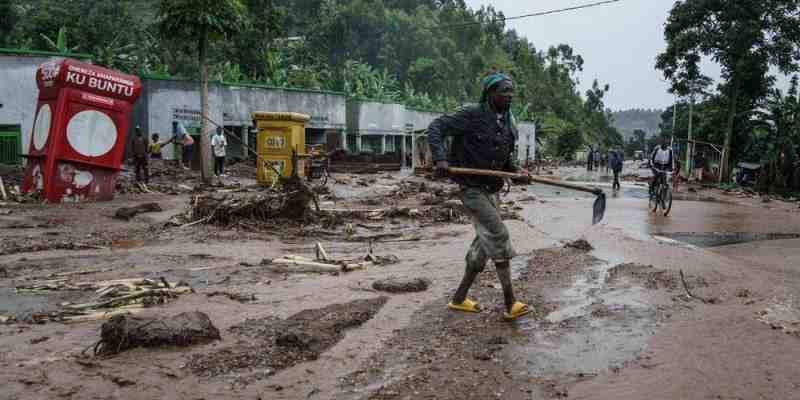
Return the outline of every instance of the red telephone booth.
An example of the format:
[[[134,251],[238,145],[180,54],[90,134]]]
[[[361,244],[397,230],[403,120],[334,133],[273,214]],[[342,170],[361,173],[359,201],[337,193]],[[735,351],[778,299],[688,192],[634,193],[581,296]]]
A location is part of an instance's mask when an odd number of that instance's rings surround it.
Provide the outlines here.
[[[116,174],[120,170],[132,108],[141,91],[141,84],[138,77],[69,59],[56,59],[40,65],[36,75],[39,92],[36,115],[27,157],[29,161],[22,187],[23,192],[40,191],[49,202],[71,202],[87,200],[109,200],[113,198]]]

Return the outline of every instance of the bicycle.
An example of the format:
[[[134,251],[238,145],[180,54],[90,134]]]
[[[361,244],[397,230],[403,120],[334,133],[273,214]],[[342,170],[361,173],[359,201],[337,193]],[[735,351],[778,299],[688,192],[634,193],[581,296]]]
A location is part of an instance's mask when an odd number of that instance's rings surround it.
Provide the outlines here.
[[[651,212],[658,212],[659,205],[661,208],[664,216],[668,216],[671,210],[673,201],[669,175],[673,175],[671,171],[667,171],[654,168],[656,172],[656,177],[649,194],[649,208]]]
[[[320,185],[325,186],[330,176],[329,170],[330,168],[330,158],[328,154],[324,153],[321,145],[313,145],[310,149],[306,165],[306,176],[309,181],[316,179],[321,180]]]

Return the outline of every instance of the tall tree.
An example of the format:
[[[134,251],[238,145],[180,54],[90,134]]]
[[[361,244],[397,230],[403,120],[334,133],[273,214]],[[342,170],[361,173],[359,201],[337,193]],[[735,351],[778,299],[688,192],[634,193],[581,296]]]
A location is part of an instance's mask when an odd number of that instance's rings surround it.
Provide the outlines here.
[[[0,46],[8,46],[12,43],[11,36],[12,31],[18,20],[18,13],[13,0],[0,0]]]
[[[798,46],[800,42],[800,4],[795,0],[742,0],[738,1],[710,0],[685,0],[675,2],[665,28],[665,36],[668,45],[666,51],[657,57],[656,68],[663,71],[665,76],[672,81],[674,89],[687,88],[687,80],[697,79],[699,75],[698,63],[703,55],[709,57],[721,65],[728,105],[724,144],[725,154],[721,168],[722,173],[727,175],[731,149],[731,140],[744,86],[756,81],[768,86],[769,81],[765,78],[770,65],[777,66],[782,72],[787,73],[797,70],[797,62],[800,57]]]
[[[211,174],[211,156],[208,138],[208,66],[207,62],[209,42],[221,39],[227,35],[231,35],[243,29],[246,22],[245,17],[245,8],[239,0],[161,0],[158,17],[160,30],[165,40],[184,40],[196,43],[199,68],[201,107],[201,121],[199,146],[201,150],[201,174],[203,181],[209,181]]]

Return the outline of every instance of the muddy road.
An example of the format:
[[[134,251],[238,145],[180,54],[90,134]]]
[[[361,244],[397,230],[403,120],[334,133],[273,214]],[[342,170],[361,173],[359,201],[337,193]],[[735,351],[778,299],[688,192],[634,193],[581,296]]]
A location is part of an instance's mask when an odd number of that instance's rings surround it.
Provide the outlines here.
[[[681,193],[669,218],[649,214],[642,184],[626,181],[621,192],[609,198],[605,222],[590,226],[592,197],[539,186],[517,187],[504,199],[511,218],[506,221],[520,256],[511,261],[517,295],[533,306],[535,312],[515,323],[502,322],[502,292],[490,264],[470,292],[485,306],[482,313],[465,315],[448,311],[445,306],[463,271],[463,258],[473,234],[471,226],[449,214],[422,221],[414,212],[324,227],[273,227],[269,229],[172,224],[191,202],[192,193],[123,194],[111,203],[52,206],[4,204],[0,217],[0,317],[0,378],[2,399],[239,399],[610,399],[673,398],[700,399],[800,398],[796,367],[800,354],[800,215],[796,204],[742,197],[699,188]],[[109,357],[95,357],[84,351],[98,341],[102,321],[72,322],[51,318],[67,305],[92,301],[98,289],[80,284],[136,279],[161,282],[188,284],[194,290],[137,311],[137,315],[163,317],[194,311],[204,311],[221,333],[221,340],[188,347],[137,348]],[[401,174],[338,177],[322,208],[379,209],[389,205],[422,210],[448,193],[448,186]],[[357,259],[369,254],[396,257],[399,262],[335,274],[277,272],[265,262],[290,254],[314,259],[317,242],[335,259]],[[376,291],[372,284],[386,278],[425,278],[428,290],[404,294]],[[112,218],[116,208],[157,201],[163,211],[138,215],[129,221]],[[563,169],[554,174],[575,181],[592,180],[602,187],[609,181],[602,173],[587,177],[576,169]],[[578,238],[589,242],[591,249],[567,245]]]

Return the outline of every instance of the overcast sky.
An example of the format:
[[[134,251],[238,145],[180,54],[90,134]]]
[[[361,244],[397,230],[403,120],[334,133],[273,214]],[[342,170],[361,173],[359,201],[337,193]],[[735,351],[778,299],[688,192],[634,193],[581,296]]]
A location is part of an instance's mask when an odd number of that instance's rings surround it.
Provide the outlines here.
[[[602,83],[609,83],[611,87],[605,102],[606,106],[614,110],[633,108],[664,108],[673,103],[673,98],[667,91],[668,85],[661,80],[663,75],[654,68],[655,58],[665,47],[663,28],[674,0],[623,0],[617,3],[557,14],[508,21],[506,25],[526,37],[539,49],[546,50],[549,46],[565,43],[573,47],[585,59],[584,71],[580,77],[582,93],[591,86],[592,81],[596,78]],[[478,8],[482,5],[491,5],[509,17],[597,2],[596,0],[465,0],[470,7]],[[703,73],[715,78],[719,76],[719,67],[706,62]]]

